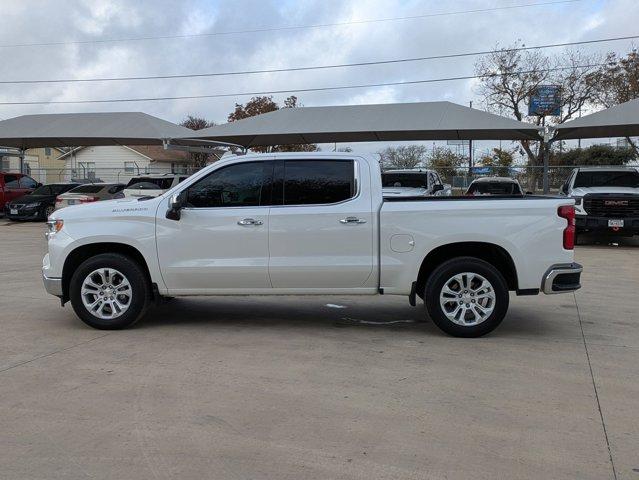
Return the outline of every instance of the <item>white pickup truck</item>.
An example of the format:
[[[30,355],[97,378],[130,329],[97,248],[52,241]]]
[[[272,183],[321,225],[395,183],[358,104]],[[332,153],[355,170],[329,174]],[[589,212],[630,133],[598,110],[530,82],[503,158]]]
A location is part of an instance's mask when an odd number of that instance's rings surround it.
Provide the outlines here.
[[[447,184],[443,184],[437,172],[433,170],[417,168],[419,169],[387,170],[382,173],[382,193],[384,197],[437,196],[452,196],[452,190],[451,185]]]
[[[61,298],[62,304],[70,300],[77,315],[88,325],[102,329],[125,328],[139,319],[151,303],[165,297],[199,295],[332,295],[405,295],[413,306],[418,296],[424,300],[431,319],[444,331],[454,336],[475,337],[491,332],[504,319],[509,303],[509,291],[525,294],[572,292],[580,287],[581,266],[573,262],[574,212],[573,199],[529,196],[499,197],[405,197],[384,200],[379,165],[373,157],[331,153],[289,153],[231,156],[200,171],[159,197],[113,200],[58,210],[48,219],[48,252],[43,260],[43,280],[48,292]]]
[[[626,236],[639,235],[639,170],[635,167],[583,167],[574,169],[560,189],[560,194],[572,197],[575,201],[577,233],[585,232]]]

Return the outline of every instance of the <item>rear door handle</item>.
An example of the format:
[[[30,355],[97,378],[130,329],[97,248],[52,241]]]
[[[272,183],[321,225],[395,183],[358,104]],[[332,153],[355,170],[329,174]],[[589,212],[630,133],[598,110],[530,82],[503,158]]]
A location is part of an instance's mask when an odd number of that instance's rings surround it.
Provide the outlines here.
[[[357,217],[351,216],[345,218],[340,220],[340,223],[345,224],[361,224],[366,223],[366,219],[361,219]]]
[[[246,219],[239,220],[236,224],[243,226],[258,226],[263,224],[264,223],[260,220],[256,220],[252,218],[244,218]]]

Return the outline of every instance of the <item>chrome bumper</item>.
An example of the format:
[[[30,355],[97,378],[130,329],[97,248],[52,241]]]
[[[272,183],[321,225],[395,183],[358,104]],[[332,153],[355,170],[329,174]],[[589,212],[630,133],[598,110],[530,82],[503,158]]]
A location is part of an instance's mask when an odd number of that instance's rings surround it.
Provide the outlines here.
[[[580,278],[583,268],[580,264],[574,263],[570,264],[554,265],[545,274],[542,281],[542,291],[546,294],[555,294],[572,292],[581,288]]]
[[[63,295],[62,282],[62,278],[49,278],[42,274],[45,289],[48,293],[55,296],[62,297]]]

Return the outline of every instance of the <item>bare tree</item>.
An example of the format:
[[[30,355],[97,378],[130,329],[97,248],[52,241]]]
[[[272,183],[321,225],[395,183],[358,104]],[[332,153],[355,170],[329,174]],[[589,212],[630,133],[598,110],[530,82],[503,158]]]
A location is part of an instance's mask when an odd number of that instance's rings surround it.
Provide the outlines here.
[[[405,169],[409,169],[424,165],[425,163],[427,152],[427,148],[422,145],[407,145],[409,146],[388,147],[378,152],[380,156],[380,160],[383,168]]]
[[[215,125],[215,123],[208,121],[204,118],[191,115],[189,115],[179,124],[182,126],[194,130],[201,130]],[[197,167],[205,167],[212,155],[200,152],[189,152],[189,160],[191,164]]]
[[[639,53],[635,48],[625,56],[620,57],[613,53],[609,53],[606,57],[606,62],[595,73],[590,76],[589,80],[594,90],[594,100],[596,105],[608,108],[634,99],[639,98]],[[633,150],[635,155],[639,155],[639,147],[635,141],[628,137],[625,138]]]
[[[546,117],[528,115],[527,104],[531,95],[542,85],[556,85],[560,87],[561,95],[561,116],[549,118],[552,123],[559,124],[573,118],[582,107],[593,100],[593,87],[589,79],[597,67],[597,57],[585,55],[578,51],[568,51],[557,57],[548,57],[538,50],[515,50],[525,45],[516,44],[512,47],[499,49],[476,62],[475,69],[480,81],[478,92],[482,96],[487,109],[503,115],[509,115],[520,121],[529,122],[542,127]],[[527,155],[529,166],[536,167],[543,165],[543,154],[545,150],[543,142],[521,140],[521,146]],[[533,168],[529,178],[529,189],[536,189],[539,176],[539,169]]]
[[[203,118],[191,115],[187,115],[187,117],[179,124],[192,130],[199,130],[207,128],[215,125],[215,122],[210,122]]]

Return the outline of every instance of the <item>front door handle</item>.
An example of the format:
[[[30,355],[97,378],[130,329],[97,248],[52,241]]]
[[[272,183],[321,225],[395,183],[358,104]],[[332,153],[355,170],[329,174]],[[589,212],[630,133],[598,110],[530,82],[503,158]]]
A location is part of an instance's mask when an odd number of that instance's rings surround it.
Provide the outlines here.
[[[256,220],[252,218],[244,218],[246,219],[239,220],[236,224],[243,226],[258,226],[263,224],[264,223],[260,220]]]
[[[357,217],[354,216],[350,216],[340,220],[340,223],[345,224],[361,224],[366,223],[366,219],[361,219]]]

